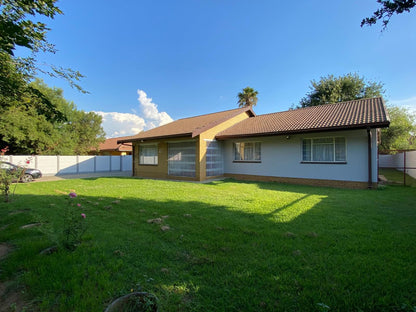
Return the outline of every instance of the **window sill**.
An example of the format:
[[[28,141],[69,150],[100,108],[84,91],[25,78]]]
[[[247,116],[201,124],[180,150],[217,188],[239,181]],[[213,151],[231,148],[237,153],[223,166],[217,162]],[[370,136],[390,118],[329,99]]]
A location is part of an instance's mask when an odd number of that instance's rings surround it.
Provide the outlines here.
[[[342,162],[324,162],[308,161],[302,161],[299,163],[304,164],[329,164],[340,165],[344,165],[348,163],[346,161]]]
[[[158,166],[158,164],[139,164],[139,166]]]
[[[247,161],[243,160],[239,161],[240,160],[234,160],[233,163],[261,163],[261,161]]]

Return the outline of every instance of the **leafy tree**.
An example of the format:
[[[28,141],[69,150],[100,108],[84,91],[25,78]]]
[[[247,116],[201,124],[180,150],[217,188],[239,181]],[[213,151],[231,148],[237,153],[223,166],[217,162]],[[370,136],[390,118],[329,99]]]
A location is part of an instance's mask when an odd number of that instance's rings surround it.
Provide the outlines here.
[[[69,154],[86,154],[93,147],[97,147],[100,142],[104,141],[104,133],[101,125],[102,119],[99,115],[78,110],[74,104],[64,99],[62,89],[50,88],[40,80],[36,80],[29,85],[22,85],[17,92],[16,100],[10,101],[5,105],[0,106],[0,146],[9,146],[10,154],[56,154],[60,155]]]
[[[412,139],[416,134],[416,115],[412,113],[407,109],[402,107],[393,106],[389,106],[388,110],[390,117],[391,122],[389,128],[383,129],[381,131],[381,142],[380,149],[384,150],[399,149],[410,149],[416,147]]]
[[[237,98],[238,96],[238,103],[239,107],[254,106],[256,105],[258,100],[257,95],[258,95],[258,91],[256,91],[252,88],[251,87],[247,87],[243,89],[242,92],[238,93]]]
[[[65,123],[58,121],[53,123],[54,129],[58,130],[59,134],[53,145],[49,147],[48,153],[61,154],[85,154],[93,148],[98,148],[99,143],[104,142],[105,138],[105,133],[102,127],[102,117],[95,113],[78,110],[73,102],[68,102],[63,96],[63,90],[59,88],[49,88],[42,80],[37,79],[30,85],[35,89],[42,93],[58,111],[65,116]]]
[[[355,74],[349,73],[348,75],[336,77],[332,75],[328,75],[327,77],[323,77],[318,81],[311,80],[311,90],[305,97],[300,100],[299,107],[307,107],[333,103],[358,99],[375,97],[384,95],[383,85],[380,83],[368,81],[354,73]]]
[[[405,12],[408,12],[416,6],[416,0],[377,0],[378,3],[381,4],[381,8],[375,11],[371,17],[364,18],[361,23],[361,27],[365,25],[371,26],[377,23],[377,21],[382,20],[383,28],[384,30],[390,21],[391,17],[395,14],[401,14]]]
[[[69,68],[63,68],[58,66],[50,65],[50,70],[45,71],[39,68],[36,64],[36,55],[39,51],[55,53],[56,51],[55,47],[47,41],[46,35],[50,29],[42,22],[34,20],[39,17],[45,17],[53,19],[57,14],[62,14],[62,11],[55,5],[58,0],[0,0],[0,53],[5,53],[11,56],[10,61],[15,62],[19,72],[27,79],[32,78],[38,71],[54,77],[62,78],[68,81],[71,86],[82,92],[86,92],[76,83],[83,77],[80,73]],[[31,57],[21,58],[15,57],[14,54],[16,47],[21,47],[29,49],[32,53]],[[7,77],[2,77],[3,83],[8,82]],[[2,62],[0,66],[6,65]]]
[[[46,41],[46,32],[49,30],[43,22],[34,22],[28,19],[26,15],[36,16],[37,14],[52,18],[57,14],[62,14],[58,7],[55,6],[56,0],[36,0],[32,1],[24,0],[0,0],[0,6],[1,10],[0,19],[0,48],[13,56],[13,50],[18,46],[25,47],[36,52],[39,50],[55,52],[55,48]]]

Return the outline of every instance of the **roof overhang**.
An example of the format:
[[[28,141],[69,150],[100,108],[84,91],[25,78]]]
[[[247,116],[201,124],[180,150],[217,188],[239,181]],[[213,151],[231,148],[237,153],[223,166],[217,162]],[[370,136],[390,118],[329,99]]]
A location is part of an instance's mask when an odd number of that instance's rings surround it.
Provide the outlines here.
[[[259,137],[274,136],[279,136],[295,134],[309,133],[328,132],[332,131],[355,130],[373,128],[384,128],[389,126],[390,120],[386,122],[380,123],[364,124],[358,125],[340,126],[336,127],[316,128],[299,129],[293,130],[281,131],[258,133],[244,134],[226,135],[216,136],[216,140],[223,140],[239,138]]]
[[[193,138],[192,133],[185,133],[183,134],[178,134],[159,136],[147,137],[139,138],[123,139],[116,142],[120,144],[130,142],[132,143],[137,142],[142,142],[155,140],[170,139],[175,138],[188,137]]]

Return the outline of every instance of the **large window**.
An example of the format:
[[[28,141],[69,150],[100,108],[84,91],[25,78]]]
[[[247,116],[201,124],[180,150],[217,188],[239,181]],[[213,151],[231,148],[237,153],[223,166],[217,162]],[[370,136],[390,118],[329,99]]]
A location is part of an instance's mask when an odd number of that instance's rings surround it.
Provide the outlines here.
[[[249,161],[260,162],[261,160],[261,143],[259,142],[241,142],[237,143],[234,143],[234,161]]]
[[[168,174],[173,176],[190,177],[195,177],[196,175],[195,165],[196,157],[196,142],[180,142],[178,143],[168,143]]]
[[[142,165],[157,165],[158,163],[158,148],[157,144],[152,144],[150,145],[140,145],[139,150],[139,164]]]
[[[224,171],[223,166],[222,147],[220,142],[214,141],[206,140],[207,147],[206,154],[206,175],[207,177],[218,176],[223,175]]]
[[[307,139],[303,139],[302,148],[302,161],[305,162],[346,162],[346,141],[344,137],[336,137],[334,138],[323,138]]]

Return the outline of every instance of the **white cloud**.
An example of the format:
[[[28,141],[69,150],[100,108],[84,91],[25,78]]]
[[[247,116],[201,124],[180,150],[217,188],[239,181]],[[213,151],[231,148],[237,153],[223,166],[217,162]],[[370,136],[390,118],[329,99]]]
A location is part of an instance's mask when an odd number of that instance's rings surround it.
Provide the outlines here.
[[[159,112],[156,104],[152,102],[152,98],[148,98],[146,93],[142,90],[138,89],[137,92],[139,96],[138,100],[140,104],[144,117],[147,121],[148,130],[154,126],[158,126],[166,124],[174,120],[165,112]]]
[[[143,130],[146,124],[145,120],[137,115],[129,113],[107,112],[101,112],[99,111],[94,113],[96,113],[102,117],[102,125],[105,132],[107,138],[111,138],[115,137],[135,135],[136,134]]]
[[[132,109],[132,113],[104,112],[98,111],[94,112],[103,117],[102,118],[102,125],[107,138],[135,135],[142,131],[146,130],[166,124],[174,120],[165,112],[159,112],[156,104],[152,102],[152,99],[147,97],[147,95],[144,91],[139,89],[137,92],[140,98],[138,98],[140,110],[144,116],[139,116],[135,108]]]
[[[389,102],[393,105],[407,108],[410,111],[416,113],[416,96],[410,98],[399,100],[392,100]]]

